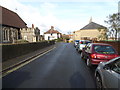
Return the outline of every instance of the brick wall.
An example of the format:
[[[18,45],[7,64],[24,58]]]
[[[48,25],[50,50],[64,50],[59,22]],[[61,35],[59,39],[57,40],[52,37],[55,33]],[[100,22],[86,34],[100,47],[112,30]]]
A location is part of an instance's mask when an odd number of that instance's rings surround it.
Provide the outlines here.
[[[5,45],[2,45],[2,61],[3,61],[13,58],[26,54],[37,50],[40,49],[41,49],[54,44],[54,41],[48,41],[50,42],[46,41],[42,41],[44,42],[37,42],[31,43],[17,44],[11,44],[7,45],[9,44]]]

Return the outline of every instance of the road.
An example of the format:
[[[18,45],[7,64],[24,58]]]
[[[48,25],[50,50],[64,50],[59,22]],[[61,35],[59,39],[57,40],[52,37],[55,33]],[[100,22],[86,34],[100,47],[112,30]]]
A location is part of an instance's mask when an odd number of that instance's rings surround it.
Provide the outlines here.
[[[89,69],[86,65],[81,58],[79,53],[77,53],[72,43],[60,43],[59,44],[55,49],[48,53],[38,58],[32,62],[17,70],[9,74],[2,79],[3,81],[3,88],[96,88],[94,76],[94,70],[96,69]]]

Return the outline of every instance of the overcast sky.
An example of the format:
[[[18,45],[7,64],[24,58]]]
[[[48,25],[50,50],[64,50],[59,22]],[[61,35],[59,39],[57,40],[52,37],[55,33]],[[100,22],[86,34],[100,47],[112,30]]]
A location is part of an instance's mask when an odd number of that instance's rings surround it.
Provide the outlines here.
[[[51,26],[54,26],[59,32],[67,34],[68,32],[72,32],[80,29],[89,23],[90,18],[92,17],[93,21],[99,24],[106,26],[105,22],[103,21],[108,19],[106,17],[110,14],[117,13],[118,11],[118,1],[120,1],[120,0],[0,0],[0,5],[9,9],[15,12],[26,22],[28,27],[31,27],[32,25],[33,24],[41,30],[41,34],[49,29],[50,29]]]

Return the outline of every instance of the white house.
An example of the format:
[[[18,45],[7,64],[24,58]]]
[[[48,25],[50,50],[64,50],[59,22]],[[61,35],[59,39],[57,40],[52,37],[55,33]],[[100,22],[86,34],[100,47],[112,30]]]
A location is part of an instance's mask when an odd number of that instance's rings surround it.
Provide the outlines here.
[[[61,33],[56,30],[55,31],[53,26],[51,26],[51,29],[44,33],[44,36],[45,40],[52,40],[61,38]]]

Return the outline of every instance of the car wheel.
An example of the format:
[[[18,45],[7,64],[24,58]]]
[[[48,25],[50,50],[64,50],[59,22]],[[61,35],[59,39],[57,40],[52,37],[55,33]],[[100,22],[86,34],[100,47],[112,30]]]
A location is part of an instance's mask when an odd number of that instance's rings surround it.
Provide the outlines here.
[[[92,66],[90,62],[90,59],[88,58],[86,63],[88,67],[91,67]]]
[[[102,81],[100,75],[97,75],[96,78],[97,90],[103,90]]]

